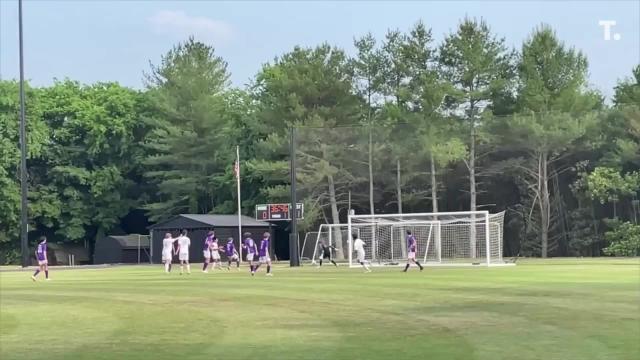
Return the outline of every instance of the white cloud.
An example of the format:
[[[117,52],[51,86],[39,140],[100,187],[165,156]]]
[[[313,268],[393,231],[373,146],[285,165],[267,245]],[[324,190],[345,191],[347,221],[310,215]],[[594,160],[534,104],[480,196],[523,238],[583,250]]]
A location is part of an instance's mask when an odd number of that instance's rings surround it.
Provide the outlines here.
[[[194,36],[198,40],[216,43],[229,41],[232,31],[231,26],[227,23],[200,16],[190,16],[182,11],[177,11],[163,10],[156,13],[148,19],[155,32],[162,35],[168,35],[183,38],[190,36]]]

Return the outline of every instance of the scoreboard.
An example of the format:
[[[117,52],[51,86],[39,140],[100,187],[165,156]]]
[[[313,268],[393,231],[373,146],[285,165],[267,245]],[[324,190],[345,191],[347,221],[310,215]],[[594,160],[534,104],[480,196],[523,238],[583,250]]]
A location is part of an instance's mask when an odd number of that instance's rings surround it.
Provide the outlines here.
[[[287,220],[291,220],[290,211],[290,204],[285,203],[283,204],[268,204],[256,205],[256,220],[271,221]],[[304,207],[302,203],[298,203],[296,207],[296,219],[303,219]]]

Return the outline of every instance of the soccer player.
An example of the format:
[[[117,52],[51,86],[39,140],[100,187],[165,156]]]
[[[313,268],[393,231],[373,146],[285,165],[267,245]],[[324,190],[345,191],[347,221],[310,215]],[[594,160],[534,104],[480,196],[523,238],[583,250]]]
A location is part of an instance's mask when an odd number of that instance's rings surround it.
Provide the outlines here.
[[[337,267],[338,266],[336,262],[332,259],[331,251],[333,250],[337,250],[335,246],[331,245],[326,245],[324,240],[321,240],[319,247],[320,252],[319,261],[319,266],[322,266],[323,260],[324,259],[329,259],[330,262]]]
[[[354,239],[354,243],[353,247],[357,254],[357,260],[364,268],[366,272],[371,272],[371,270],[368,266],[365,261],[365,252],[364,247],[366,244],[359,238],[357,234],[352,234],[352,238]]]
[[[246,232],[244,234],[245,240],[242,248],[246,250],[246,258],[249,263],[250,267],[251,275],[253,276],[257,267],[254,261],[254,257],[258,251],[257,252],[257,247],[255,241],[251,237],[252,233]]]
[[[412,263],[416,264],[420,269],[421,272],[424,269],[420,262],[416,260],[417,242],[415,237],[412,233],[410,229],[406,231],[407,234],[406,238],[407,244],[408,260],[403,272],[407,272],[411,264]]]
[[[215,237],[214,231],[209,231],[206,238],[205,238],[203,246],[203,254],[204,258],[203,269],[202,268],[203,273],[207,273],[210,262],[211,256],[211,249],[213,241]]]
[[[168,273],[171,271],[171,267],[173,255],[175,251],[174,247],[174,243],[177,239],[172,237],[171,233],[166,233],[163,240],[162,259],[164,263],[165,267],[165,272]]]
[[[271,260],[269,254],[270,232],[265,232],[261,241],[259,251],[259,264],[255,268],[254,273],[258,269],[261,264],[267,264],[267,271],[266,276],[274,276],[271,272]]]
[[[238,253],[235,248],[234,241],[233,237],[229,237],[227,243],[225,247],[225,253],[227,257],[228,265],[227,269],[230,270],[231,265],[232,261],[236,261],[236,267],[239,271],[239,257]]]
[[[216,268],[222,269],[220,252],[218,251],[220,250],[217,237],[214,236],[211,245],[211,254],[212,268]]]
[[[36,258],[38,262],[39,267],[31,277],[33,281],[36,281],[36,276],[42,271],[44,271],[46,280],[49,281],[49,277],[47,251],[47,239],[44,235],[39,239],[41,240],[37,247],[35,252]]]
[[[182,230],[181,235],[177,238],[178,247],[177,251],[179,256],[180,266],[180,274],[183,274],[185,264],[187,269],[187,274],[191,273],[190,269],[189,258],[189,248],[191,243],[190,238],[186,236],[187,234],[187,230]]]

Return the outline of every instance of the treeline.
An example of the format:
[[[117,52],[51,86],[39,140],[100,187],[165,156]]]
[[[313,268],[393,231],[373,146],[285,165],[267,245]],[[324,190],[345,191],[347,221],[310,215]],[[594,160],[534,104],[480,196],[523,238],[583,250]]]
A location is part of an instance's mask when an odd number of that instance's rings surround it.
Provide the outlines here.
[[[325,43],[313,48],[298,47],[263,66],[251,84],[242,90],[231,86],[226,62],[208,45],[190,39],[175,46],[144,74],[146,87],[141,92],[112,83],[85,85],[70,80],[56,81],[51,87],[27,88],[29,203],[30,238],[46,233],[53,241],[85,242],[89,247],[104,233],[140,231],[147,216],[153,222],[180,213],[235,213],[234,147],[242,148],[242,213],[252,216],[255,203],[289,201],[289,136],[291,127],[296,127],[299,196],[307,210],[301,231],[310,231],[323,222],[345,222],[349,205],[359,213],[478,210],[507,211],[505,230],[505,255],[556,256],[640,255],[640,244],[640,64],[616,86],[612,105],[588,84],[588,61],[582,52],[564,44],[548,26],[536,27],[519,49],[512,49],[481,20],[466,19],[440,43],[434,43],[430,29],[420,22],[406,32],[391,29],[382,40],[369,34],[355,40],[355,56]],[[18,84],[14,81],[0,81],[0,246],[3,262],[16,261],[19,247],[19,207]]]

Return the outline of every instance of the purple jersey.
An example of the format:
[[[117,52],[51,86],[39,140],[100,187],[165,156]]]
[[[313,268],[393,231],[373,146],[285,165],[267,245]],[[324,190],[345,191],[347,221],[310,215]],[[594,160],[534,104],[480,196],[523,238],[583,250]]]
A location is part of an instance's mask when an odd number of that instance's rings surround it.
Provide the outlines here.
[[[208,236],[205,240],[204,242],[203,249],[205,251],[210,249],[214,241],[215,237],[213,236]]]
[[[416,252],[417,247],[417,243],[415,237],[412,235],[408,235],[407,238],[407,245],[409,252]]]
[[[235,247],[232,241],[228,241],[225,247],[225,250],[226,256],[230,257],[234,255],[235,253]]]
[[[247,249],[247,253],[250,254],[255,254],[256,252],[256,246],[255,242],[252,238],[248,238],[246,239],[245,240],[245,246]]]
[[[46,241],[45,243],[44,241],[38,244],[36,252],[38,260],[39,261],[44,261],[46,257],[47,247]]]
[[[261,241],[259,251],[259,256],[262,257],[267,256],[269,247],[269,238],[263,238]]]

